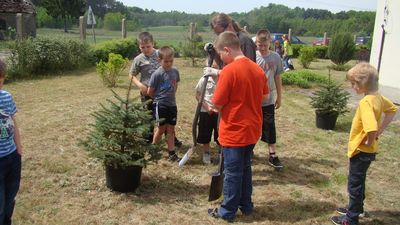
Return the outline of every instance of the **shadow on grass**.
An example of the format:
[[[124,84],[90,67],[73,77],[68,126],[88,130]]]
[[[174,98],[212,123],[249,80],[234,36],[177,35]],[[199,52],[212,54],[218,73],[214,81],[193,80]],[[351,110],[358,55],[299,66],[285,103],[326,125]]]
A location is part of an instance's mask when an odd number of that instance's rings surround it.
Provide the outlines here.
[[[393,211],[381,210],[377,210],[375,211],[368,211],[369,215],[367,218],[361,219],[360,220],[361,224],[368,225],[389,225],[400,224],[400,211]]]
[[[199,199],[208,199],[209,185],[203,185],[189,182],[173,177],[159,177],[157,176],[143,182],[135,192],[131,194],[127,194],[130,199],[135,202],[142,201],[142,202],[150,205],[163,204],[173,204],[177,202],[188,202],[188,203],[196,201]]]
[[[310,219],[315,218],[321,217],[321,215],[326,215],[328,221],[329,216],[333,211],[336,206],[332,203],[324,201],[312,200],[302,201],[287,199],[285,200],[277,200],[279,201],[272,200],[268,202],[261,203],[261,205],[256,205],[254,208],[254,212],[249,216],[238,216],[236,221],[247,223],[251,223],[256,221],[260,222],[264,221],[268,221],[272,224],[274,224],[273,221],[278,222],[283,222],[293,224],[302,224],[301,221],[305,221]]]
[[[262,164],[266,167],[262,169],[253,169],[253,175],[254,176],[270,177],[271,182],[275,184],[289,184],[308,185],[323,186],[328,185],[330,181],[329,177],[319,172],[316,168],[321,167],[333,167],[337,165],[336,162],[328,160],[322,159],[315,159],[313,158],[303,159],[292,157],[281,157],[284,167],[283,171],[275,171],[266,164],[267,158],[258,157],[253,160],[253,165]],[[253,185],[264,185],[268,184],[269,180],[256,180],[253,178]]]

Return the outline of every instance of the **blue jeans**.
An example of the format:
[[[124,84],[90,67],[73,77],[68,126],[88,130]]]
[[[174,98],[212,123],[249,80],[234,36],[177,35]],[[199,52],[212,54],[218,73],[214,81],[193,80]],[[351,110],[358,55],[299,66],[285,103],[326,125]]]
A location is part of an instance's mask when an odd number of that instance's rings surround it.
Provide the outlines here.
[[[0,158],[0,225],[10,225],[12,220],[12,216],[15,203],[15,198],[17,193],[19,189],[21,173],[21,156],[15,151],[12,153],[4,157]]]
[[[283,59],[283,63],[284,69],[288,69],[289,67],[289,59],[292,57],[290,56],[285,56]]]
[[[239,209],[245,214],[250,214],[253,209],[253,204],[251,199],[252,191],[252,181],[251,158],[255,144],[242,147],[223,147],[224,167],[224,185],[223,187],[224,199],[217,213],[225,220],[234,219],[237,211]]]
[[[354,225],[358,224],[358,220],[359,214],[363,212],[363,203],[365,196],[365,186],[366,174],[371,162],[375,160],[375,154],[371,153],[366,153],[362,152],[350,158],[348,181],[348,188],[349,200],[348,211],[346,215],[346,218],[350,225]]]

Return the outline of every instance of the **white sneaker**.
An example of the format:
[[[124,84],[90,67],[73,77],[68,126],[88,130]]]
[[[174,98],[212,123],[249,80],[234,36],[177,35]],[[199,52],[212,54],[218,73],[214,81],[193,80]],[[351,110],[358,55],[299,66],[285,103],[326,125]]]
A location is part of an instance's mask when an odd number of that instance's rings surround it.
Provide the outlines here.
[[[291,69],[287,68],[284,70],[285,72],[290,71],[290,70]]]
[[[208,152],[204,153],[203,154],[203,163],[206,164],[211,164],[210,153]]]

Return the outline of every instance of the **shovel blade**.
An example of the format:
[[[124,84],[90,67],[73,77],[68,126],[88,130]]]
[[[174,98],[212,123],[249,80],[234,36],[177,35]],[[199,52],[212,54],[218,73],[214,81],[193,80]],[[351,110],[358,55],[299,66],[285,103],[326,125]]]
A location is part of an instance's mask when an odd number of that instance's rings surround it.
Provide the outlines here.
[[[223,185],[223,181],[224,177],[223,173],[217,172],[212,175],[211,183],[210,186],[209,197],[208,201],[212,201],[216,200],[220,198],[222,194]]]

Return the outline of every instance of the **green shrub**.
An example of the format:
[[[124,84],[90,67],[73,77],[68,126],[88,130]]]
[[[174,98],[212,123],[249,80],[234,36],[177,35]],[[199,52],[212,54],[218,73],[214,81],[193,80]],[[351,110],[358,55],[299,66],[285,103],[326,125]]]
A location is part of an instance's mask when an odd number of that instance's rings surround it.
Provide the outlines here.
[[[304,46],[306,45],[300,44],[292,44],[293,54],[292,56],[293,58],[297,58],[300,54],[300,49]]]
[[[300,49],[300,53],[299,58],[300,62],[304,68],[309,68],[310,65],[313,60],[314,60],[315,50],[313,47],[309,46],[305,46]]]
[[[321,59],[326,59],[330,58],[328,56],[328,46],[314,46],[315,52],[315,57]]]
[[[95,46],[93,54],[95,59],[95,62],[104,61],[108,61],[108,57],[110,53],[120,54],[121,55],[125,58],[132,58],[138,54],[138,45],[136,41],[137,40],[129,39],[120,39],[118,40],[114,40],[103,42],[102,43]]]
[[[328,82],[328,78],[326,76],[313,72],[309,70],[296,70],[292,71],[286,72],[282,75],[282,84],[285,85],[294,85],[298,86],[302,88],[309,88],[314,84],[325,84]]]
[[[119,77],[124,69],[125,69],[129,61],[128,59],[124,58],[120,55],[118,54],[110,53],[108,58],[108,62],[105,62],[101,61],[98,63],[96,63],[96,69],[99,74],[99,75],[103,82],[103,84],[109,87],[115,87],[118,82]]]
[[[14,79],[30,77],[37,75],[49,74],[86,67],[90,65],[93,60],[88,45],[77,40],[67,39],[37,38],[30,38],[24,40],[10,43],[9,48],[11,52],[11,56],[9,58],[10,65],[9,76],[10,79]]]
[[[327,67],[330,69],[332,69],[336,71],[347,71],[353,66],[349,65],[345,64],[346,65],[339,65],[333,64]]]
[[[332,37],[332,40],[329,46],[328,53],[328,55],[332,62],[338,65],[342,65],[346,63],[354,57],[355,48],[355,44],[352,35],[349,33],[338,33]]]

